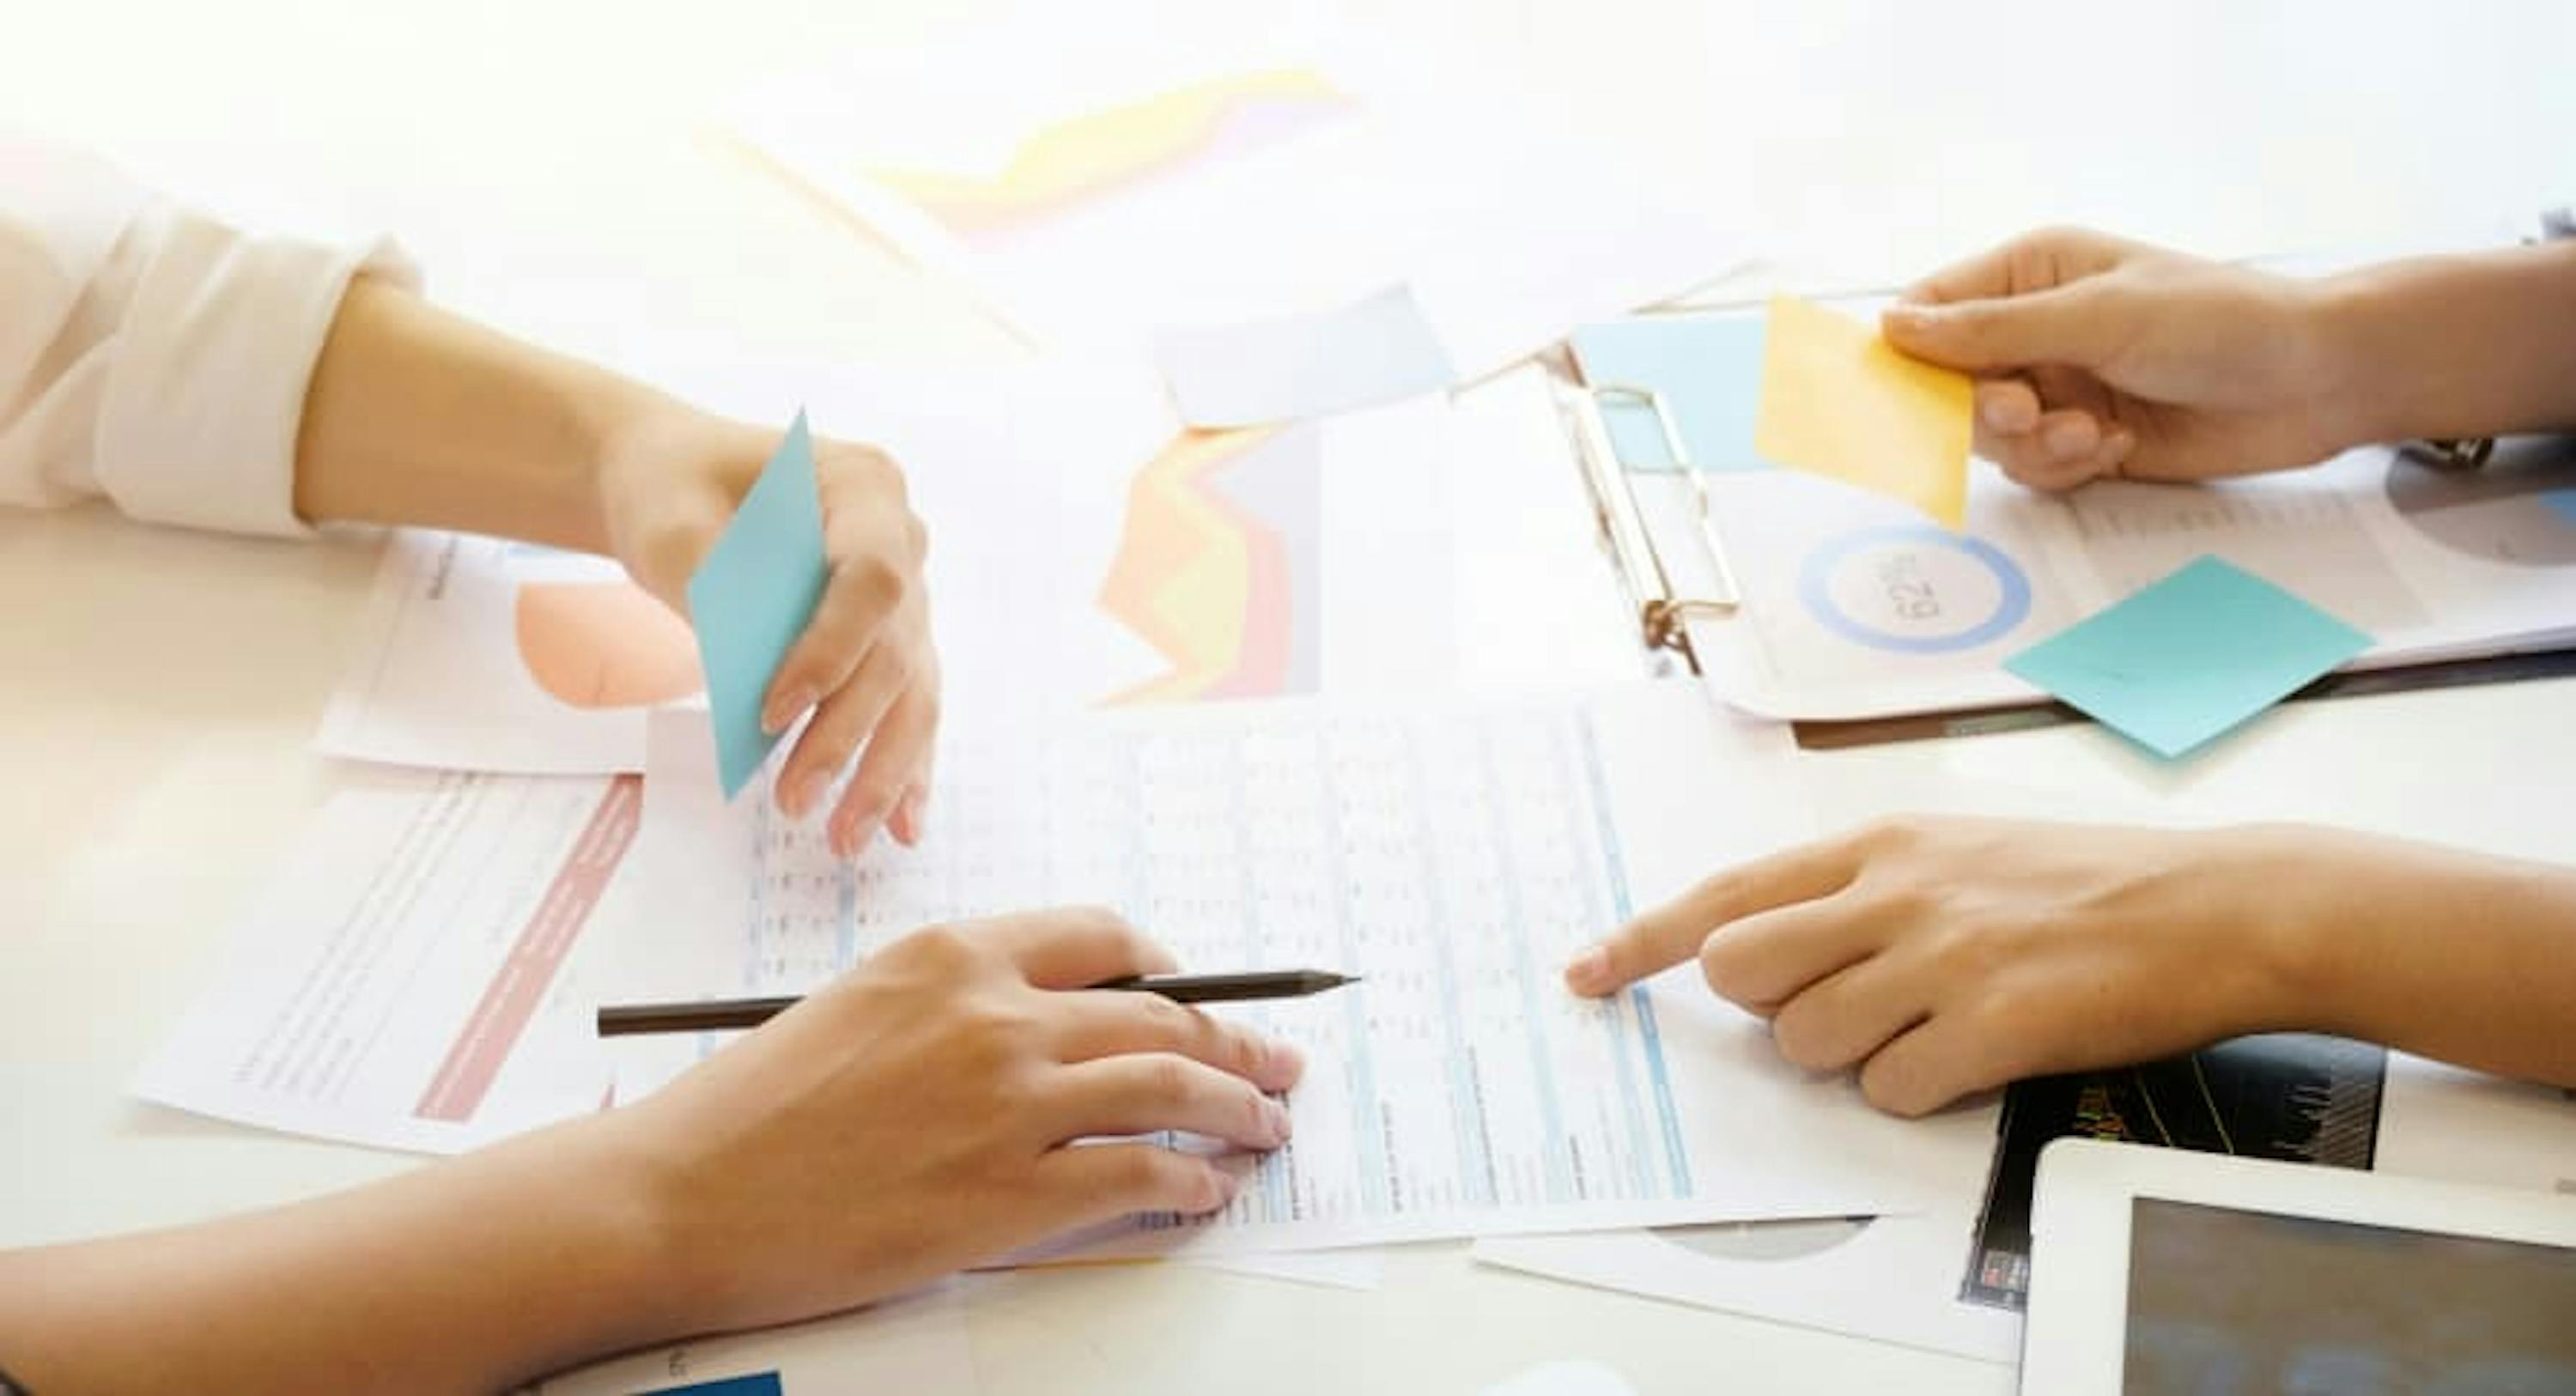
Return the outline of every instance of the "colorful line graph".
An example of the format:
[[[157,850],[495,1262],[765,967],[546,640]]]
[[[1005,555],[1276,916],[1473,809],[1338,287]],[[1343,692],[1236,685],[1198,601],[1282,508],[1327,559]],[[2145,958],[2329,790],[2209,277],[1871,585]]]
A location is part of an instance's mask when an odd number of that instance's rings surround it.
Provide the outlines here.
[[[1312,423],[1249,431],[1184,434],[1135,476],[1116,555],[1098,598],[1102,609],[1146,640],[1172,666],[1166,674],[1114,696],[1114,704],[1311,693],[1320,688],[1320,439]]]
[[[1031,134],[999,173],[986,177],[922,170],[885,169],[873,172],[877,181],[914,202],[967,241],[1045,220],[1100,197],[1127,191],[1201,163],[1230,161],[1329,124],[1357,110],[1352,99],[1310,69],[1279,69],[1239,73],[1199,82],[1063,121]]]

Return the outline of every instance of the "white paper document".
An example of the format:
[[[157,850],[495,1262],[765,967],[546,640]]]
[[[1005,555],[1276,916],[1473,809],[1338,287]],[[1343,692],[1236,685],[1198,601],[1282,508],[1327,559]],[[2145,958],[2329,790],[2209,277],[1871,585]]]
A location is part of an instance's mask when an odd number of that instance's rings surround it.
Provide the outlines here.
[[[1960,1302],[1960,1282],[1971,1247],[1974,1209],[1993,1155],[1999,1108],[1992,1101],[1953,1108],[1919,1120],[1893,1123],[1909,1140],[1904,1166],[1931,1206],[1925,1212],[1858,1219],[1482,1239],[1472,1253],[1477,1261],[1553,1278],[1999,1362],[2012,1362],[2018,1353],[2019,1314]]]
[[[756,801],[725,808],[715,791],[704,723],[679,713],[656,716],[636,903],[654,910],[620,942],[621,994],[654,999],[805,991],[916,925],[1073,901],[1116,906],[1194,966],[1316,966],[1364,976],[1362,985],[1311,1000],[1244,1006],[1240,1017],[1301,1046],[1314,1066],[1291,1098],[1296,1140],[1258,1164],[1235,1203],[1215,1220],[1125,1228],[1094,1246],[1115,1254],[1286,1249],[1492,1233],[1879,1210],[1909,1204],[1904,1128],[1871,1112],[1845,1083],[1813,1080],[1780,1064],[1761,1026],[1680,979],[1596,1003],[1569,995],[1558,976],[1572,952],[1628,917],[1639,888],[1661,895],[1718,863],[1764,851],[1804,827],[1779,732],[1727,719],[1692,684],[1640,685],[1561,702],[1340,709],[1307,703],[1217,705],[1102,715],[1024,742],[951,740],[921,850],[879,849],[852,866]],[[618,1045],[621,1099],[721,1044],[707,1038]]]
[[[361,776],[324,806],[241,925],[216,981],[140,1071],[133,1090],[147,1100],[226,1120],[376,1146],[449,1154],[604,1106],[610,1078],[586,1017],[592,1000],[566,971],[637,831],[641,802],[638,778],[515,777],[388,771]]]
[[[1923,1213],[1849,1222],[1664,1229],[1482,1239],[1472,1252],[1478,1261],[1546,1277],[2002,1363],[2018,1360],[2021,1314],[1962,1297],[1977,1235],[1977,1213],[1996,1127],[1993,1109],[1947,1113],[1919,1124],[1918,1178],[1943,1196]],[[2373,1169],[2441,1180],[2576,1194],[2576,1093],[2472,1072],[2391,1052],[2378,1105]]]
[[[1959,1283],[1974,1224],[1970,1211],[1948,1210],[1876,1217],[1479,1240],[1472,1257],[1482,1263],[1554,1279],[2008,1365],[2018,1359],[2022,1325],[2020,1312],[1970,1303],[1960,1296]]]
[[[2533,1189],[2576,1197],[2576,1091],[2493,1076],[2391,1051],[2384,1085],[2373,1168],[2381,1171],[2477,1185]]]
[[[2191,486],[2108,481],[2068,495],[2042,495],[1974,466],[1964,531],[1951,533],[1886,500],[1787,470],[1709,476],[1710,512],[1744,592],[1744,609],[1730,621],[1693,626],[1695,646],[1730,700],[1776,717],[1847,718],[2035,701],[2039,693],[2001,668],[2001,661],[2207,553],[2261,576],[2371,635],[2375,644],[2351,667],[2362,668],[2557,646],[2576,639],[2576,516],[2559,504],[2576,490],[2576,451],[2514,442],[2481,472],[2445,472],[2387,447],[2363,448],[2308,470]]]
[[[1533,74],[1495,66],[1496,53],[1461,51],[1466,34],[1357,40],[1306,5],[1267,6],[1259,13],[1119,4],[1077,10],[1011,5],[924,45],[841,55],[781,77],[735,102],[729,124],[779,167],[842,206],[925,266],[966,284],[1035,342],[1135,356],[1173,327],[1226,327],[1338,312],[1391,285],[1410,287],[1454,375],[1469,382],[1544,347],[1582,320],[1653,303],[1729,269],[1743,222],[1698,140],[1681,132],[1583,131],[1585,112],[1532,104]]]
[[[410,766],[537,774],[610,774],[640,770],[645,711],[652,705],[692,696],[702,687],[695,641],[682,618],[630,582],[620,565],[607,559],[485,537],[406,530],[388,539],[363,625],[364,638],[326,710],[314,745],[328,755]]]

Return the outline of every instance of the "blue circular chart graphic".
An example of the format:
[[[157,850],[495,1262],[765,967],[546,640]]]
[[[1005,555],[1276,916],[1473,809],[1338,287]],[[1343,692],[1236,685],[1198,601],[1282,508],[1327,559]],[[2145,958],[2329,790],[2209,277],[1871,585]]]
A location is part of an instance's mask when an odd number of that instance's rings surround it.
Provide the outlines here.
[[[1869,648],[1906,654],[1935,655],[1975,649],[2007,634],[2029,614],[2032,597],[2028,578],[2010,556],[1987,542],[1929,526],[1891,525],[1852,533],[1820,545],[1804,562],[1799,577],[1799,597],[1817,622],[1841,638]]]

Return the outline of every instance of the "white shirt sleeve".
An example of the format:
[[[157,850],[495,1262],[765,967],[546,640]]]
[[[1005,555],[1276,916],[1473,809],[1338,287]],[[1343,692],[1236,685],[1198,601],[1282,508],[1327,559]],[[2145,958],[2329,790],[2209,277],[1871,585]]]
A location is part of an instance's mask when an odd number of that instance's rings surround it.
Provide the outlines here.
[[[129,516],[150,521],[250,533],[295,534],[305,531],[293,508],[294,461],[304,393],[345,289],[360,272],[416,285],[416,272],[390,243],[350,248],[258,236],[160,199],[94,157],[0,131],[0,503],[45,507],[103,495]]]

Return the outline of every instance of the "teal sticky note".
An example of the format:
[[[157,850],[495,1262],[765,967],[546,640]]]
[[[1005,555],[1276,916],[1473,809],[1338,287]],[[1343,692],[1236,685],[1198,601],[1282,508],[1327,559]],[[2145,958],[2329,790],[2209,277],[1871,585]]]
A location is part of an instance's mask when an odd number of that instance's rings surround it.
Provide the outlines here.
[[[768,686],[793,643],[809,623],[827,586],[828,568],[814,456],[805,415],[802,411],[686,587],[691,619],[698,640],[724,792],[730,800],[759,769],[778,739],[762,730],[760,717]]]
[[[1571,337],[1573,351],[1586,383],[1650,389],[1662,396],[1692,464],[1700,470],[1721,471],[1767,468],[1753,446],[1765,351],[1763,318],[1756,314],[1642,316],[1579,327]],[[1621,465],[1637,470],[1671,469],[1676,465],[1649,408],[1641,403],[1610,398],[1602,403],[1604,424]]]
[[[2205,556],[2006,661],[2005,668],[2166,757],[2179,757],[2368,649],[2370,637],[2290,593],[2215,557]]]

